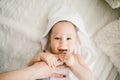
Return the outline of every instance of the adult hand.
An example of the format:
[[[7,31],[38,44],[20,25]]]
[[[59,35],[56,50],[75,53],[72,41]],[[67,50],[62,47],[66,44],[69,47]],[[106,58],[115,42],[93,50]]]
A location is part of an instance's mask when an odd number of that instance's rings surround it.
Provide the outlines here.
[[[56,70],[57,70],[65,68],[65,66],[63,65],[55,67],[57,68],[52,68],[48,66],[45,62],[38,62],[36,63],[31,66],[21,69],[13,71],[2,73],[0,73],[0,80],[33,80],[45,78],[52,77],[63,78],[66,76],[63,74],[58,74],[53,72]]]
[[[31,66],[31,68],[33,71],[32,70],[33,76],[34,78],[32,79],[38,79],[52,77],[60,78],[64,78],[67,76],[63,74],[58,74],[54,72],[57,70],[59,70],[67,67],[64,65],[60,65],[54,68],[52,68],[49,66],[44,62],[39,62],[35,63],[35,64]]]

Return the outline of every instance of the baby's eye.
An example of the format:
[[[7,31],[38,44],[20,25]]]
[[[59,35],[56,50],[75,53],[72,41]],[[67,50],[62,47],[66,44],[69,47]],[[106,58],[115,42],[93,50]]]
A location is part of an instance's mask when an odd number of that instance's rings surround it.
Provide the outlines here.
[[[73,38],[68,37],[67,40],[71,40]]]
[[[60,39],[60,37],[56,37],[53,39],[58,40]]]

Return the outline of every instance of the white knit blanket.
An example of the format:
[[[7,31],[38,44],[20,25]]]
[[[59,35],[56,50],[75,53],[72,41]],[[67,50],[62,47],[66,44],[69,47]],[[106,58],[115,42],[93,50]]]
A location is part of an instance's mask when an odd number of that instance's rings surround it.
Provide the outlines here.
[[[67,4],[76,8],[84,18],[85,19],[85,23],[87,26],[86,28],[90,36],[91,35],[92,36],[96,31],[102,27],[107,23],[115,19],[119,16],[118,12],[111,9],[104,1],[100,0],[92,0],[94,1],[88,0],[0,0],[0,72],[10,71],[13,70],[21,68],[27,66],[27,64],[37,53],[37,52],[41,50],[40,42],[40,38],[44,31],[47,24],[47,15],[49,11],[53,5],[61,3],[63,4]],[[113,77],[109,79],[108,80],[112,80],[114,79],[117,72],[115,68],[111,62],[104,53],[100,52],[96,49],[97,53],[98,51],[98,56],[99,56],[95,65],[94,66],[94,72],[96,79],[97,80],[106,80],[108,79],[106,78]],[[119,36],[118,32],[119,27],[115,27],[115,29],[111,28],[108,31],[109,34],[115,33],[109,40],[107,37],[108,41],[105,39],[106,43],[107,42],[111,42],[111,48],[110,47],[111,52],[108,54],[109,53],[105,53],[110,56],[111,59],[115,66],[119,69],[119,67],[118,60],[120,63],[119,49],[118,47],[120,47],[118,44],[119,42],[118,43],[119,38],[116,37]],[[105,32],[108,28],[107,26],[105,30],[104,29],[104,35],[96,37],[96,39],[99,38],[101,39],[100,41],[96,41],[96,43],[101,42],[102,47],[99,48],[102,50],[108,51],[108,46],[104,47],[106,49],[103,49],[103,46],[102,41],[105,40],[100,38],[107,35],[107,32]],[[117,52],[114,55],[113,52]],[[116,48],[117,49],[113,48],[112,47],[116,47]],[[117,44],[117,45],[113,45],[113,44]],[[100,35],[102,31],[101,30]],[[111,38],[114,37],[114,39]]]

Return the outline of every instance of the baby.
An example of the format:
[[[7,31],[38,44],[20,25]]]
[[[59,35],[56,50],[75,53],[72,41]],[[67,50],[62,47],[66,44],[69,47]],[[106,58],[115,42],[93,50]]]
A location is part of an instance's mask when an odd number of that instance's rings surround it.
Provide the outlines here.
[[[46,62],[50,67],[55,68],[57,65],[64,64],[68,66],[68,69],[61,71],[60,73],[64,72],[66,73],[66,77],[65,79],[51,78],[46,80],[80,80],[82,74],[84,77],[84,70],[79,70],[81,69],[85,69],[80,67],[82,66],[88,69],[88,67],[85,67],[86,63],[84,61],[82,57],[84,57],[88,65],[92,65],[91,61],[92,62],[94,62],[92,57],[94,57],[94,50],[91,46],[89,39],[84,27],[84,23],[80,15],[74,11],[69,8],[70,7],[62,6],[58,6],[60,7],[56,7],[49,13],[48,18],[49,21],[45,32],[41,39],[41,43],[43,52],[38,55],[40,56],[35,57],[30,64],[33,64],[34,62],[41,61],[41,60]],[[72,74],[74,73],[70,71],[73,69],[78,72],[76,74]],[[77,78],[76,76],[77,74]],[[86,80],[88,80],[87,78]]]
[[[72,55],[75,48],[78,42],[77,31],[75,30],[77,30],[75,26],[70,22],[66,21],[60,21],[56,23],[52,28],[49,33],[48,39],[48,43],[50,50],[50,52],[48,52],[40,54],[41,58],[41,60],[43,60],[47,62],[49,66],[53,67],[57,67],[55,66],[59,64],[58,63],[59,60],[63,62],[68,66],[69,66],[73,65],[74,61],[74,59],[73,55]],[[53,55],[54,54],[56,55]]]

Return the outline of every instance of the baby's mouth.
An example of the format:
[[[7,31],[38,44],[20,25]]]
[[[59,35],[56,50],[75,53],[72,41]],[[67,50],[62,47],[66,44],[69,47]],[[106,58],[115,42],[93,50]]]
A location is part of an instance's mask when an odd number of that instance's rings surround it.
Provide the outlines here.
[[[59,52],[64,53],[62,52],[67,52],[69,50],[67,49],[58,49]]]
[[[60,51],[68,51],[68,49],[57,49]]]

